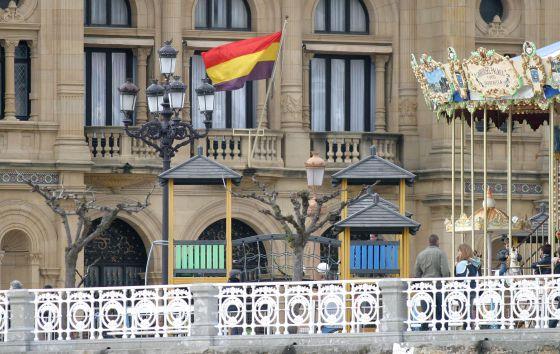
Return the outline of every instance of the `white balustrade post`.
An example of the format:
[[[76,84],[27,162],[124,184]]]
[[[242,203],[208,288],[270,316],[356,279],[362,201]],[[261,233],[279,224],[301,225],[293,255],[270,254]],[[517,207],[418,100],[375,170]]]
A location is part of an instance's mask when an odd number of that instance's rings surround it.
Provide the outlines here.
[[[217,286],[209,284],[191,284],[191,290],[194,302],[194,321],[191,327],[191,336],[214,336],[218,334],[218,330],[217,327],[219,319],[219,303],[217,295],[218,295],[219,291]]]
[[[9,300],[10,308],[10,327],[8,328],[7,341],[32,341],[34,336],[35,307],[33,303],[34,295],[26,289],[13,289],[8,291],[7,295]]]
[[[379,283],[383,304],[382,311],[382,317],[380,321],[380,332],[391,334],[393,334],[402,338],[403,333],[406,329],[405,324],[407,317],[407,307],[405,289],[406,291],[406,282],[398,279],[381,279]]]

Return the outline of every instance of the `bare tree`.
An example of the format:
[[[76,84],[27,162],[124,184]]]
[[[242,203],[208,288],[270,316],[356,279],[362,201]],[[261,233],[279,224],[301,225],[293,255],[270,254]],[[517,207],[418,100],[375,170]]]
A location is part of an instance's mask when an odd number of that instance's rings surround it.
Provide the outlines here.
[[[361,196],[367,189],[367,187],[363,187],[359,195],[345,202],[333,202],[333,207],[325,213],[323,213],[327,203],[332,201],[340,195],[340,189],[328,194],[321,195],[316,197],[307,190],[301,190],[290,195],[290,199],[292,210],[288,212],[283,211],[277,201],[278,193],[267,185],[259,181],[253,177],[253,181],[257,187],[258,192],[240,193],[232,193],[235,197],[255,200],[264,204],[268,207],[258,211],[272,217],[280,223],[286,236],[286,240],[293,251],[294,255],[293,262],[293,271],[292,280],[297,281],[302,281],[304,273],[303,254],[307,242],[312,235],[327,224],[336,222],[340,215],[342,210],[350,203]]]
[[[59,216],[63,224],[66,237],[65,260],[65,287],[71,288],[76,286],[76,269],[78,256],[87,244],[108,230],[112,223],[122,211],[130,214],[140,212],[149,206],[149,199],[154,189],[150,191],[143,202],[129,203],[118,203],[113,206],[101,205],[97,203],[94,192],[90,189],[80,193],[66,191],[63,186],[54,188],[39,185],[24,177],[20,174],[24,181],[32,188],[32,192],[38,193],[42,197],[53,212]],[[76,229],[72,231],[70,217],[77,217]],[[92,213],[101,213],[100,222],[95,222],[92,218]]]

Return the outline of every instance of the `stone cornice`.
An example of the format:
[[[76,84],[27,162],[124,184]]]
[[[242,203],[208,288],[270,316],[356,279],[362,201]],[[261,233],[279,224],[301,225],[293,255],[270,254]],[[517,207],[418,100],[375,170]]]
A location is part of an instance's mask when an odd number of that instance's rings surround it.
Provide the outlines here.
[[[0,120],[0,131],[57,131],[60,124],[52,122],[30,121],[17,121]]]

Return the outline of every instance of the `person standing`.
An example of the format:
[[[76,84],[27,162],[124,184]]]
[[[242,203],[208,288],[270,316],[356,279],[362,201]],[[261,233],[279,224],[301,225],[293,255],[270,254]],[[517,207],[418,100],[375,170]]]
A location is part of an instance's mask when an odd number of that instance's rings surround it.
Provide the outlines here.
[[[475,257],[473,251],[469,245],[465,244],[459,244],[456,260],[455,271],[455,277],[474,277],[481,276],[481,262],[479,258]],[[465,292],[465,296],[469,299],[469,318],[465,319],[463,326],[464,329],[469,328],[471,321],[476,317],[474,302],[476,295],[476,291],[472,291],[468,292]],[[469,286],[472,290],[476,289],[476,280],[470,280]]]
[[[429,235],[429,246],[419,253],[416,259],[414,270],[415,277],[420,278],[433,278],[450,277],[450,270],[446,254],[439,248],[439,238],[436,234]],[[440,291],[436,291],[435,298],[436,311],[435,312],[437,322],[436,325],[436,329],[441,329],[442,311],[442,295]],[[421,326],[421,330],[428,330],[428,323],[423,323]],[[441,284],[437,282],[436,286],[438,290],[441,288]],[[423,304],[424,312],[428,304]]]

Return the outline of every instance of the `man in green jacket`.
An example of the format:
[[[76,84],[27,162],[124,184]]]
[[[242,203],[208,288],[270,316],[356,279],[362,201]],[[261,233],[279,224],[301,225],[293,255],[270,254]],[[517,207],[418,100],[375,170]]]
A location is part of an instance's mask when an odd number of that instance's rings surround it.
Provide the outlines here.
[[[414,269],[415,277],[420,278],[431,278],[450,277],[450,271],[446,254],[439,248],[439,239],[437,235],[433,234],[429,236],[429,246],[418,254]],[[442,295],[440,291],[435,291],[435,314],[437,322],[436,327],[437,331],[441,329],[442,311]],[[428,323],[423,323],[421,326],[421,330],[428,330]],[[424,312],[426,312],[428,307],[428,303],[423,303],[422,306]],[[436,282],[436,288],[438,289],[442,288],[440,282]]]

